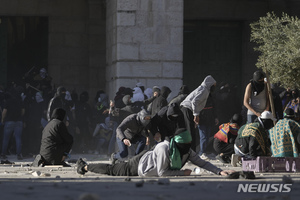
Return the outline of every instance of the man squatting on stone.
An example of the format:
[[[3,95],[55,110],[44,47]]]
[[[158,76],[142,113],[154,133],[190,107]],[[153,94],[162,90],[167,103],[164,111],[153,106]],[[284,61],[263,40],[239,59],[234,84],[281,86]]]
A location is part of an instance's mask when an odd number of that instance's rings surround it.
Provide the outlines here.
[[[226,176],[235,171],[231,170],[223,170],[215,166],[209,162],[202,160],[199,155],[190,148],[192,139],[191,134],[185,129],[178,129],[175,133],[173,138],[171,138],[170,142],[166,140],[157,144],[153,149],[149,150],[145,150],[128,160],[128,162],[124,162],[113,164],[88,164],[80,158],[77,162],[77,173],[82,174],[82,175],[89,171],[91,172],[110,175],[115,176],[140,176],[144,177],[151,176],[189,176],[193,170],[187,169],[181,169],[187,161],[191,161],[194,164],[200,167],[219,175]]]

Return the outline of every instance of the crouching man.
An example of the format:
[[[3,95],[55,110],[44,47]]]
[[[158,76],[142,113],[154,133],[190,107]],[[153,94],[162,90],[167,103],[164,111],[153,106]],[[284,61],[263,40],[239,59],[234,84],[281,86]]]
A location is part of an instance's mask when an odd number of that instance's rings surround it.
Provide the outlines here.
[[[31,166],[36,167],[42,165],[62,165],[65,167],[70,167],[70,165],[66,164],[64,161],[69,153],[72,147],[73,143],[73,136],[69,133],[65,124],[63,121],[67,112],[61,108],[56,108],[53,112],[51,117],[51,121],[47,124],[43,131],[40,150],[40,154],[37,155]]]
[[[190,148],[192,139],[190,133],[185,129],[178,129],[175,133],[173,137],[170,142],[166,140],[162,142],[157,144],[153,149],[148,151],[144,150],[139,154],[133,157],[127,162],[120,163],[109,165],[111,164],[88,164],[81,159],[77,160],[77,172],[82,175],[89,171],[91,172],[105,174],[115,176],[140,176],[144,177],[151,176],[189,176],[193,170],[187,169],[182,169],[186,162],[189,161],[198,166],[212,172],[216,174],[225,176],[233,172],[232,170],[223,170],[206,161],[202,160],[199,155]]]

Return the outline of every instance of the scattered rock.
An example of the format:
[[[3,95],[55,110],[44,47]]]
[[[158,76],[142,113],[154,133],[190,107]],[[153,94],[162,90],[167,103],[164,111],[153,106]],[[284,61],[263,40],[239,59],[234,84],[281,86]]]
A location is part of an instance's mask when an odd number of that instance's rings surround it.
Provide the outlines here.
[[[78,199],[79,200],[100,200],[100,198],[97,194],[91,193],[83,193],[85,194],[81,194]]]
[[[162,178],[158,180],[158,184],[161,185],[169,185],[170,184],[170,180],[167,178]]]
[[[39,176],[46,177],[50,177],[52,175],[49,173],[43,173]]]
[[[124,180],[129,182],[130,180],[131,182],[131,178],[129,177],[125,178]]]
[[[57,179],[58,179],[62,178],[59,176],[54,177]]]
[[[217,184],[216,188],[219,189],[223,188],[223,184]]]
[[[142,181],[138,181],[136,184],[136,187],[143,187],[144,183],[144,180],[140,180]]]
[[[35,189],[34,188],[33,186],[30,186],[26,189],[31,190]]]
[[[291,175],[283,175],[282,180],[284,183],[293,183],[294,182],[290,176]]]

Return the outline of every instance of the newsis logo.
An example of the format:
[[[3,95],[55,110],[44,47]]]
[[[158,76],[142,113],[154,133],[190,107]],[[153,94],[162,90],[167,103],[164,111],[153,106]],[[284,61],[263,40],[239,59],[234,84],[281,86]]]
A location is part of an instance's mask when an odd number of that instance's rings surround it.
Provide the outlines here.
[[[247,193],[245,192],[254,193],[262,193],[273,192],[271,193],[279,192],[286,193],[291,192],[291,190],[292,184],[274,184],[276,183],[269,184],[265,184],[260,183],[256,184],[239,184],[238,187],[237,192],[242,192]]]

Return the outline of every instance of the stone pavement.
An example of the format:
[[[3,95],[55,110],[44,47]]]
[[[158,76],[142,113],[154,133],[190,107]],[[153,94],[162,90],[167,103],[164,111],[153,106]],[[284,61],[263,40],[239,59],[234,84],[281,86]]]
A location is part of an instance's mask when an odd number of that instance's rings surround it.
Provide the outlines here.
[[[247,180],[242,178],[236,179],[226,179],[220,176],[209,173],[202,170],[198,175],[194,171],[191,176],[152,178],[130,177],[120,177],[97,174],[88,172],[83,176],[76,173],[75,161],[82,156],[89,163],[97,163],[95,162],[109,163],[108,157],[89,154],[80,155],[76,154],[69,160],[72,167],[29,167],[34,158],[28,158],[21,161],[16,160],[16,156],[8,156],[8,160],[16,163],[13,165],[0,165],[0,200],[11,199],[21,200],[25,199],[62,200],[75,200],[79,199],[83,200],[122,199],[142,199],[165,200],[170,199],[174,200],[191,199],[247,199],[251,200],[262,199],[282,199],[286,200],[295,199],[299,199],[300,193],[300,173],[256,173],[256,179],[252,180]],[[223,169],[232,169],[237,171],[241,171],[241,167],[232,167],[231,165],[223,164],[214,159],[209,161]],[[194,169],[196,166],[188,162],[183,168]],[[264,191],[257,189],[263,187]],[[290,176],[289,179],[284,177]]]

